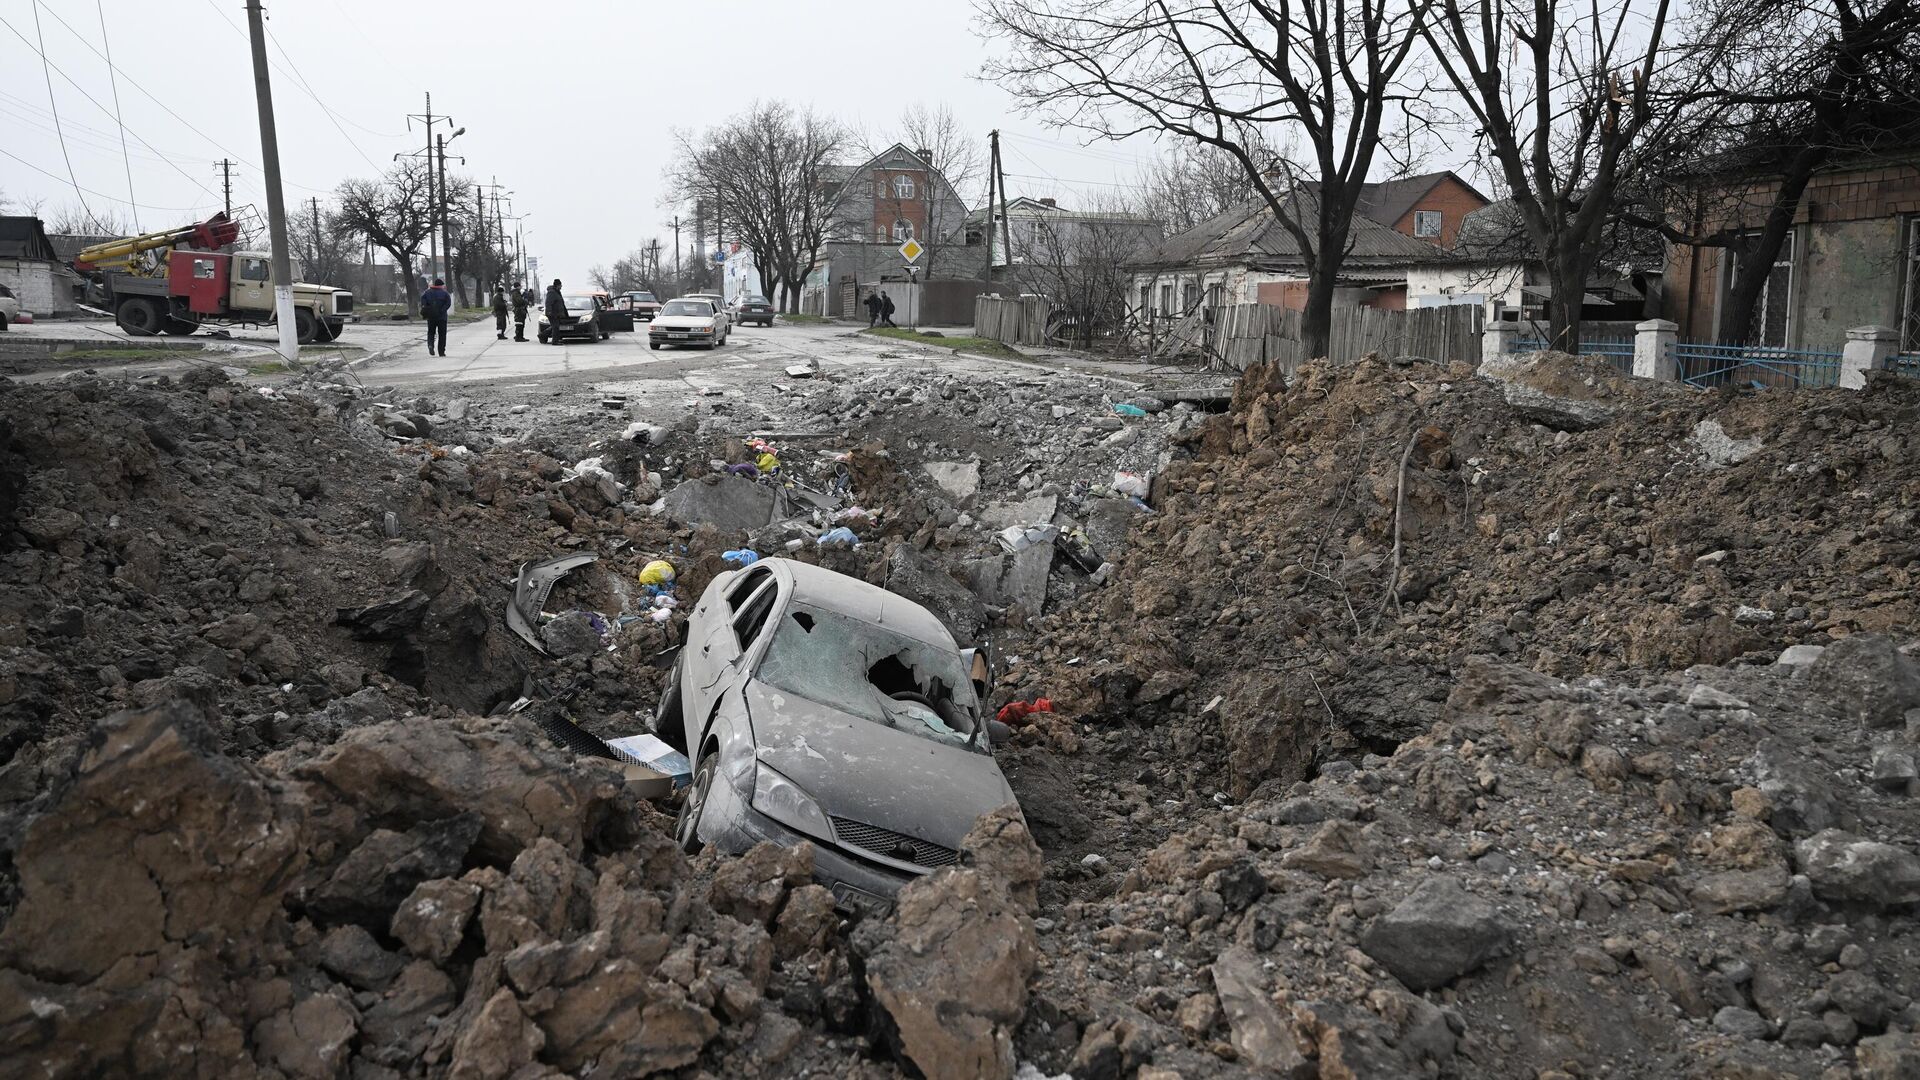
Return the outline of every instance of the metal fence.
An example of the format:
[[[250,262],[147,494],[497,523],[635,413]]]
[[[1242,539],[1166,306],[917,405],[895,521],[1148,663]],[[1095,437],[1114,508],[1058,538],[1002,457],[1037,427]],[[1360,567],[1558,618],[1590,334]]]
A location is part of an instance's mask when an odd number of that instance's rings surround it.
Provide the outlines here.
[[[1746,345],[1722,345],[1680,342],[1675,345],[1674,356],[1681,377],[1687,384],[1709,388],[1733,384],[1761,388],[1830,387],[1838,384],[1842,355],[1838,350],[1800,349]]]
[[[1631,375],[1633,370],[1634,340],[1629,339],[1608,339],[1582,340],[1578,345],[1579,354],[1604,357],[1622,374]],[[1514,348],[1521,353],[1544,351],[1548,348],[1546,340],[1535,338],[1521,338],[1514,341]]]

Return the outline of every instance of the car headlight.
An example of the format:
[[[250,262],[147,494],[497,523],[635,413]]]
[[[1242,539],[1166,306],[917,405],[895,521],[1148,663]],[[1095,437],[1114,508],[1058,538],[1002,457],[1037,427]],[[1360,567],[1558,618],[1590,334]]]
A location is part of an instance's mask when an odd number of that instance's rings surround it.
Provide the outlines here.
[[[833,834],[829,820],[814,799],[793,782],[761,762],[757,765],[751,804],[754,809],[801,832],[829,840]]]

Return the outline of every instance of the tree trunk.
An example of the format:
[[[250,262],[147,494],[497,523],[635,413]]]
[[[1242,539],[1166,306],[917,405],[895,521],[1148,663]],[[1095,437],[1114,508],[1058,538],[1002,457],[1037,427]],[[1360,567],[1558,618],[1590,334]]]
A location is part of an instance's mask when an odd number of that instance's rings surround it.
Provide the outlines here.
[[[1760,296],[1766,286],[1815,168],[1826,154],[1823,149],[1809,144],[1797,151],[1783,178],[1781,188],[1769,210],[1766,223],[1746,258],[1737,261],[1732,285],[1723,303],[1717,330],[1719,342],[1725,344],[1749,344],[1754,336],[1753,316]],[[1732,259],[1736,248],[1730,245],[1726,250]]]
[[[1313,358],[1330,358],[1330,344],[1331,318],[1336,277],[1330,273],[1312,272],[1309,278],[1308,295],[1302,314],[1301,332],[1306,356]]]
[[[471,306],[468,302],[463,274],[465,259],[457,260],[448,259],[450,283],[453,285],[458,306],[463,308]]]
[[[774,267],[756,262],[755,270],[760,282],[762,296],[768,298],[770,303],[776,295],[778,278]]]
[[[1549,253],[1548,266],[1551,295],[1548,305],[1549,323],[1548,348],[1575,354],[1579,351],[1581,315],[1589,259],[1579,246],[1566,240],[1562,245],[1566,250]]]
[[[400,292],[406,306],[408,318],[413,319],[420,317],[418,293],[415,287],[414,274],[411,260],[413,253],[386,249],[395,259],[395,270],[400,282]]]

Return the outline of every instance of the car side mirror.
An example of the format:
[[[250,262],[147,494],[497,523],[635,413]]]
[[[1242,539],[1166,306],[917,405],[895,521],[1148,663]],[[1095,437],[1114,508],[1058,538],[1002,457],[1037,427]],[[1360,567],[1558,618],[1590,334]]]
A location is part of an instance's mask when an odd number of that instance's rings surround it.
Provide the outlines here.
[[[990,746],[999,747],[1011,741],[1013,732],[1010,726],[998,720],[988,720],[988,730]]]

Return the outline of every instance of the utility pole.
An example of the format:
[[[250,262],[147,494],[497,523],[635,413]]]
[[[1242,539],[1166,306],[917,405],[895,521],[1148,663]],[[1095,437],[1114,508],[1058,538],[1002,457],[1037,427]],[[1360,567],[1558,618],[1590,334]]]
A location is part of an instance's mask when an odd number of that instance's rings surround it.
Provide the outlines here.
[[[482,185],[475,184],[476,198],[477,223],[479,230],[479,249],[476,270],[479,291],[485,292],[488,284],[488,252],[486,239],[488,222],[485,204],[485,195]]]
[[[675,239],[673,269],[673,291],[678,292],[681,287],[681,231],[683,226],[681,219],[676,212],[670,226],[673,231]]]
[[[311,211],[312,235],[312,247],[311,254],[315,264],[320,261],[320,246],[321,240],[319,211],[317,197],[310,197],[309,201]],[[309,270],[315,267],[304,267]]]
[[[214,164],[220,167],[223,175],[223,192],[225,212],[230,219],[232,213],[231,193],[232,189],[232,167],[236,163],[229,159],[222,159]]]
[[[695,197],[695,218],[693,228],[693,244],[696,249],[696,266],[701,268],[700,280],[705,282],[704,268],[710,263],[704,250],[705,240],[704,228],[706,207],[704,198]]]
[[[395,154],[396,159],[402,156],[425,157],[428,165],[429,199],[432,206],[429,211],[429,278],[434,272],[439,260],[439,252],[434,228],[440,221],[439,209],[443,193],[439,189],[435,166],[436,137],[433,129],[436,124],[452,125],[452,117],[443,115],[437,116],[432,112],[431,93],[427,92],[425,96],[425,112],[421,114],[407,114],[408,128],[416,120],[422,121],[425,128],[425,147],[419,154],[409,155]]]
[[[288,251],[288,240],[263,22],[260,0],[246,0],[262,150],[262,164],[267,194],[276,317],[280,353],[290,368],[298,368],[298,340],[293,301],[291,263]]]
[[[999,164],[999,132],[995,129],[990,132],[989,188],[985,206],[986,211],[985,232],[986,261],[983,277],[990,294],[994,265],[994,207],[995,179]]]
[[[997,132],[994,145],[993,168],[997,179],[1000,204],[1000,225],[1002,237],[1002,249],[1011,269],[1013,263],[1014,255],[1010,239],[1010,228],[1008,218],[1008,194],[1002,158],[998,151]]]

